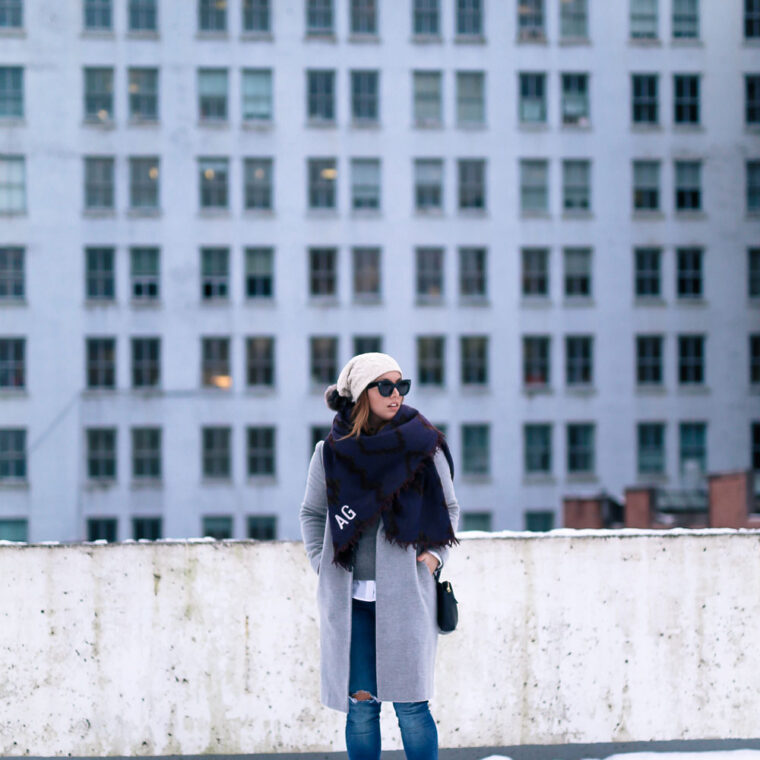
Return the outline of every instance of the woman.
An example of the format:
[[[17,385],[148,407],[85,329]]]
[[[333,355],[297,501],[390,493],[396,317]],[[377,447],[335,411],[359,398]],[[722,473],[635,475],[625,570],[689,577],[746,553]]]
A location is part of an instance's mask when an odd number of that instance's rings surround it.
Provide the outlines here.
[[[321,701],[328,707],[347,713],[345,734],[349,760],[379,760],[381,746],[379,717],[382,700],[393,702],[407,759],[422,760],[437,758],[437,731],[427,703],[432,695],[437,634],[435,581],[432,573],[447,559],[448,547],[455,544],[459,510],[453,488],[453,462],[443,434],[415,409],[402,403],[412,381],[403,379],[400,365],[387,354],[373,352],[356,355],[343,367],[336,384],[325,389],[326,404],[336,412],[328,438],[317,443],[311,460],[304,499],[300,509],[300,524],[306,552],[313,569],[318,573],[317,597],[320,611]]]

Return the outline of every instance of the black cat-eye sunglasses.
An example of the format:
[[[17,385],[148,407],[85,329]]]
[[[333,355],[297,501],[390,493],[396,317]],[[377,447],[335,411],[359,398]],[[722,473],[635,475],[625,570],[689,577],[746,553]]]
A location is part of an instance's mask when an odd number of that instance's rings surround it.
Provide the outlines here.
[[[368,384],[367,389],[377,386],[381,396],[388,397],[393,393],[393,389],[396,388],[401,396],[407,395],[410,389],[411,383],[411,379],[402,379],[394,383],[387,379],[384,379],[379,381],[375,381]]]

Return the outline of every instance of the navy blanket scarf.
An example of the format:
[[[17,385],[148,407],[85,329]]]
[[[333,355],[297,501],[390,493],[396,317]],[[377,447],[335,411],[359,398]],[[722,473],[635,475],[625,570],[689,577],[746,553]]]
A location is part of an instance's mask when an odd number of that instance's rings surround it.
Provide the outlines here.
[[[350,415],[353,405],[349,404],[336,414],[323,448],[329,518],[334,550],[334,563],[348,570],[353,570],[356,544],[364,527],[380,513],[388,541],[404,546],[414,545],[418,551],[458,543],[451,525],[443,491],[433,457],[438,446],[444,451],[453,478],[453,461],[443,433],[433,426],[419,411],[403,403],[391,421],[375,434],[337,440],[350,432]]]

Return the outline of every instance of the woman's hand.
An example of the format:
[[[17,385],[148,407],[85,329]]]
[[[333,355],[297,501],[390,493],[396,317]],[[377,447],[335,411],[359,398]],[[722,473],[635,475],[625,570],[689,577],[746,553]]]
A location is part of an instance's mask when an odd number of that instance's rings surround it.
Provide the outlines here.
[[[424,562],[432,575],[437,568],[439,563],[438,559],[427,551],[423,551],[420,555],[417,556],[417,562]]]

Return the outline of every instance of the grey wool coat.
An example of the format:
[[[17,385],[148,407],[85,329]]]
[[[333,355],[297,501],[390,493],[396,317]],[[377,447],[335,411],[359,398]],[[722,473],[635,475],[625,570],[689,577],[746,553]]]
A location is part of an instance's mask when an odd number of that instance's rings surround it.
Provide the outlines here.
[[[437,636],[435,579],[424,562],[417,561],[415,547],[401,547],[385,540],[382,518],[377,526],[376,563],[376,653],[377,699],[381,701],[416,702],[432,699]],[[352,592],[352,573],[333,563],[333,547],[327,515],[328,506],[322,452],[323,440],[316,444],[310,464],[305,493],[299,515],[301,530],[309,562],[318,576],[317,587],[321,656],[321,701],[327,707],[348,713]],[[458,528],[459,511],[448,463],[442,450],[437,449],[434,456],[453,530]],[[449,549],[441,546],[437,551],[445,564]]]

